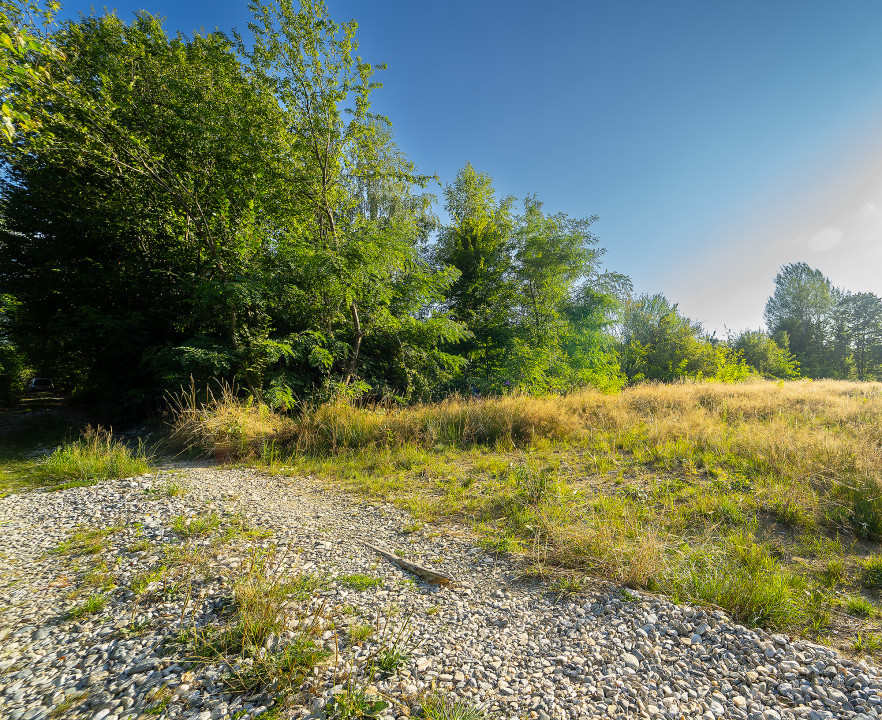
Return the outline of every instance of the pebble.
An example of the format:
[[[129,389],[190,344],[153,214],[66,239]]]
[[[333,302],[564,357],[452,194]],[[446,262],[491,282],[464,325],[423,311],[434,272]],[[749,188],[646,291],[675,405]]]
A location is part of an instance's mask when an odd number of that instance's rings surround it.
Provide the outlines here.
[[[392,720],[432,689],[466,701],[506,720],[577,720],[600,717],[618,718],[779,720],[874,719],[882,717],[882,681],[876,668],[862,660],[858,665],[817,644],[739,626],[720,611],[683,605],[598,582],[583,594],[561,601],[539,583],[524,582],[515,563],[483,552],[464,528],[424,528],[413,533],[414,518],[387,503],[368,503],[310,479],[272,476],[245,468],[193,467],[54,492],[27,492],[0,499],[3,543],[0,554],[0,718],[42,720],[51,716],[95,720],[133,720],[152,717],[209,720],[257,717],[272,705],[273,692],[233,695],[224,684],[225,666],[187,662],[167,641],[195,617],[201,622],[220,616],[230,604],[229,578],[249,562],[249,549],[238,540],[214,550],[206,540],[203,547],[212,564],[206,576],[188,576],[190,594],[162,594],[162,582],[140,597],[131,590],[132,580],[162,563],[165,551],[182,545],[174,524],[212,511],[225,521],[242,514],[253,527],[272,529],[272,537],[248,540],[257,549],[279,548],[279,572],[310,572],[329,581],[317,598],[333,615],[334,627],[323,625],[321,636],[329,649],[340,643],[339,628],[352,620],[380,628],[379,637],[345,648],[338,663],[320,663],[282,718],[319,718],[345,672],[364,672],[359,662],[378,641],[399,646],[406,660],[387,677],[374,676],[372,688],[399,701],[379,717]],[[101,560],[114,585],[100,613],[66,619],[70,592],[82,584],[85,566]],[[452,575],[458,583],[445,589],[422,582],[362,546],[361,539],[406,552],[408,558]],[[81,525],[116,529],[98,556],[75,556],[53,552]],[[335,579],[358,573],[378,578],[379,586],[359,590]],[[184,495],[168,496],[161,488],[172,480],[187,487]],[[266,651],[280,647],[286,637],[269,637]]]

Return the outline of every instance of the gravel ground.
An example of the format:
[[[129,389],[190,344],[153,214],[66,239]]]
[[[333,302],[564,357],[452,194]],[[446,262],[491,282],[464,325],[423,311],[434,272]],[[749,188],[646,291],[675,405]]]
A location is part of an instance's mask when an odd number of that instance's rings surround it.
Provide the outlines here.
[[[330,653],[276,717],[323,718],[330,698],[360,688],[390,699],[378,718],[400,718],[416,714],[421,698],[431,692],[485,709],[489,717],[550,720],[593,718],[882,718],[882,680],[874,667],[838,656],[834,651],[808,642],[737,626],[722,612],[681,605],[605,585],[564,600],[518,577],[517,566],[483,553],[464,530],[419,525],[397,507],[369,504],[309,479],[273,477],[248,469],[186,468],[51,493],[33,492],[0,498],[0,717],[15,720],[61,717],[119,720],[123,718],[250,718],[271,710],[278,688],[247,693],[231,692],[230,680],[249,670],[247,662],[192,662],[192,650],[171,640],[185,627],[209,628],[229,613],[231,586],[259,551],[278,548],[269,573],[310,575],[323,581],[302,610]],[[361,545],[366,539],[456,578],[456,584],[443,589],[423,582]],[[364,679],[367,658],[398,646],[404,654],[396,669]],[[94,554],[69,545],[73,532],[84,527],[111,530]],[[186,518],[205,517],[209,512],[219,524],[212,534],[185,539]],[[183,547],[191,554],[162,580],[156,570]],[[375,627],[373,639],[356,641],[353,627],[361,624]],[[271,635],[266,650],[276,653],[293,639]],[[358,590],[352,575],[376,578],[376,585]],[[82,603],[99,593],[106,603],[87,612]],[[242,518],[252,528],[273,530],[271,536],[243,531]]]

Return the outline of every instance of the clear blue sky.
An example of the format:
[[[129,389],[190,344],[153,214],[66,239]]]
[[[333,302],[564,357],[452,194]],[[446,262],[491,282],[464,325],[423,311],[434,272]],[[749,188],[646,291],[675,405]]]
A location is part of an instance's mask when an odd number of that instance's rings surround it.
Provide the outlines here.
[[[539,3],[520,0],[327,0],[336,21],[357,19],[363,59],[389,66],[378,78],[385,86],[374,95],[374,109],[390,117],[400,145],[425,173],[437,173],[446,184],[466,161],[493,176],[499,194],[537,194],[549,210],[580,216],[599,214],[596,232],[607,251],[606,265],[631,276],[638,292],[661,292],[709,329],[761,327],[763,307],[780,265],[801,260],[825,272],[838,287],[882,294],[882,2],[875,0],[717,0],[578,0]],[[250,16],[244,1],[126,0],[112,5],[125,20],[139,7],[165,16],[169,32],[244,28]],[[64,15],[90,11],[86,3],[66,2]]]

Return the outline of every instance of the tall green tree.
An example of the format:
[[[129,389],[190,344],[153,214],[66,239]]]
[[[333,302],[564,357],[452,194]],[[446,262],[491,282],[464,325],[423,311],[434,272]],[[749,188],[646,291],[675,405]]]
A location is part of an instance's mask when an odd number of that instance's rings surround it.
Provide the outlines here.
[[[837,371],[833,354],[833,323],[836,307],[842,293],[820,271],[800,262],[784,266],[775,279],[775,291],[766,303],[764,317],[769,333],[773,336],[778,333],[788,333],[790,350],[799,362],[804,374],[815,377],[835,375]]]
[[[24,135],[3,154],[7,172],[3,190],[4,231],[0,240],[4,280],[22,304],[14,330],[26,349],[84,388],[126,387],[137,394],[156,382],[157,358],[165,368],[171,358],[184,371],[201,364],[230,375],[249,365],[252,349],[242,318],[257,311],[253,298],[255,269],[273,244],[267,223],[281,194],[272,180],[285,149],[278,143],[283,119],[273,98],[248,81],[226,38],[219,34],[170,39],[157,19],[142,12],[128,25],[111,15],[64,24],[52,39],[63,54],[51,71],[64,80],[49,87],[22,90],[40,123],[40,135],[32,142]]]
[[[458,173],[456,179],[445,188],[446,209],[451,221],[440,233],[434,250],[434,260],[439,267],[454,267],[459,275],[448,291],[446,302],[452,317],[469,329],[470,337],[457,349],[468,361],[466,385],[472,390],[484,392],[500,389],[507,379],[505,369],[507,351],[513,341],[515,329],[512,319],[512,310],[517,298],[517,289],[512,281],[513,267],[513,243],[511,235],[514,223],[512,212],[513,198],[497,200],[490,176],[477,171],[467,163]]]
[[[863,292],[854,294],[846,293],[839,302],[837,309],[837,315],[841,323],[841,336],[854,367],[854,372],[858,380],[879,379],[882,360],[882,299],[872,293]]]
[[[157,18],[141,12],[128,24],[111,15],[67,23],[51,37],[59,52],[50,68],[53,82],[19,84],[15,96],[33,110],[41,132],[20,133],[1,151],[5,169],[0,240],[0,276],[22,303],[11,329],[20,342],[78,387],[137,397],[196,378],[226,377],[287,406],[299,395],[351,385],[406,397],[427,396],[461,361],[439,346],[462,338],[463,329],[440,310],[453,271],[430,268],[419,252],[434,224],[426,182],[395,144],[389,122],[370,113],[371,67],[355,56],[354,23],[338,27],[321,2],[280,3],[253,5],[255,43],[250,50],[219,33],[169,38]]]
[[[431,178],[420,175],[395,145],[388,120],[371,112],[371,93],[381,85],[372,78],[378,68],[360,59],[356,38],[357,22],[338,24],[329,17],[325,3],[315,0],[250,4],[255,20],[248,25],[254,39],[250,47],[239,37],[239,50],[248,61],[252,79],[273,94],[286,116],[291,156],[288,179],[296,218],[282,235],[296,261],[296,279],[317,342],[312,351],[319,353],[327,369],[336,369],[344,386],[356,378],[363,345],[373,334],[397,333],[402,346],[416,308],[401,305],[406,296],[430,303],[451,279],[446,272],[433,273],[419,258],[419,245],[433,225],[429,198],[422,190]],[[440,314],[432,314],[423,329],[437,341],[457,339],[462,330]]]
[[[457,348],[469,364],[460,380],[461,388],[490,393],[516,388],[533,392],[558,391],[588,384],[613,387],[620,384],[606,329],[615,300],[612,290],[630,289],[627,277],[601,271],[600,262],[603,252],[589,228],[596,218],[574,219],[562,214],[548,215],[534,196],[525,199],[523,214],[514,214],[514,198],[497,199],[490,177],[466,164],[445,191],[450,224],[440,232],[434,251],[435,263],[454,267],[460,272],[447,297],[452,316],[466,325],[473,336]]]

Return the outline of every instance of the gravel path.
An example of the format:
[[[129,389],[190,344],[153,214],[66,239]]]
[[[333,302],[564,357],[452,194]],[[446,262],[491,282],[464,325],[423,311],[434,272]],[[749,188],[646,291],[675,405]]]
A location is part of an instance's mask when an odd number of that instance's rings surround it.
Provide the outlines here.
[[[726,615],[609,587],[558,600],[542,586],[521,581],[514,566],[483,553],[463,530],[416,525],[411,517],[390,505],[372,505],[307,479],[272,477],[248,469],[189,468],[51,493],[29,493],[0,498],[0,717],[16,720],[62,717],[114,720],[125,718],[251,718],[272,708],[272,691],[233,694],[225,677],[244,669],[219,662],[193,663],[182,645],[168,642],[184,626],[212,627],[230,605],[231,584],[261,549],[279,548],[271,572],[296,572],[324,579],[310,602],[319,638],[334,655],[316,668],[299,695],[278,717],[323,718],[328,699],[348,689],[342,678],[360,673],[373,649],[400,646],[406,657],[391,674],[354,684],[392,699],[382,718],[409,717],[427,692],[439,693],[487,709],[489,717],[550,720],[593,718],[882,718],[882,680],[873,666],[852,662],[809,642],[747,629],[731,622]],[[385,546],[457,579],[457,585],[442,589],[419,580],[362,546],[361,538]],[[161,580],[156,570],[183,548],[189,558]],[[88,553],[83,526],[113,531]],[[183,532],[208,514],[217,525],[212,536]],[[361,624],[376,628],[372,640],[356,641],[353,628]],[[105,605],[89,613],[83,604],[89,596],[105,598]],[[272,653],[289,640],[270,636],[266,646]],[[246,531],[242,518],[253,528],[273,530],[271,537]],[[373,587],[355,588],[364,575],[379,580]],[[83,548],[70,543],[79,526]],[[226,543],[215,539],[227,528]]]

